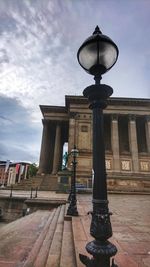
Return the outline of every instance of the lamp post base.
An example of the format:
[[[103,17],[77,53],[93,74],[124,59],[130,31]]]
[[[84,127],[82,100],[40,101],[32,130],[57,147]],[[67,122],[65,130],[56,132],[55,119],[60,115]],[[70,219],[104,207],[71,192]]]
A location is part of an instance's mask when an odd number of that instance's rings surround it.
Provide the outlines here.
[[[67,214],[67,215],[74,216],[78,216],[78,214],[77,207],[75,206],[71,206],[73,207],[68,207]]]
[[[111,263],[110,262],[110,257],[109,255],[105,255],[93,256],[93,258],[90,258],[84,255],[80,254],[79,255],[80,260],[85,266],[90,267],[106,267],[110,266],[110,263],[111,265],[111,267],[117,267],[119,266],[114,263],[114,259],[113,258]],[[112,243],[111,245],[113,246]],[[88,244],[87,245],[88,247]],[[91,247],[91,244],[90,245]],[[95,245],[94,246],[95,248]],[[112,249],[113,251],[113,248]]]
[[[90,258],[84,255],[80,254],[79,255],[81,262],[86,265],[84,266],[91,267],[110,267],[110,258],[116,254],[117,252],[116,246],[111,243],[108,241],[99,241],[95,240],[90,242],[86,245],[86,250],[94,257],[90,259]],[[114,262],[114,260],[113,258],[111,267],[118,267]]]
[[[77,202],[76,199],[75,195],[72,193],[71,196],[71,198],[69,206],[67,211],[67,215],[74,216],[78,216],[78,212],[76,202]]]
[[[70,204],[67,211],[67,215],[74,216],[78,216],[78,212],[76,204],[75,206],[71,205]]]
[[[112,236],[112,229],[110,220],[110,216],[111,214],[108,209],[108,201],[106,200],[99,201],[93,200],[93,212],[91,212],[92,216],[90,231],[91,235],[96,238],[95,239],[87,244],[86,247],[87,252],[93,256],[91,259],[89,257],[80,254],[80,261],[88,267],[110,267],[110,258],[116,254],[117,250],[116,246],[109,242],[110,241],[106,240]],[[116,267],[118,266],[114,264],[113,260],[111,267]]]

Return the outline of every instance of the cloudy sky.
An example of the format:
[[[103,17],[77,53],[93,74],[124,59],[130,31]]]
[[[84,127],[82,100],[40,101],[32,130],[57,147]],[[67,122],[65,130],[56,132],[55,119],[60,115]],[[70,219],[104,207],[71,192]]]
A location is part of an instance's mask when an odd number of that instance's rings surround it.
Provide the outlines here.
[[[25,160],[35,162],[39,160],[42,130],[41,115],[39,108],[39,104],[50,105],[64,105],[65,94],[80,95],[85,87],[92,83],[92,77],[82,70],[77,61],[76,56],[77,51],[84,40],[92,34],[96,25],[100,26],[102,32],[112,38],[119,48],[120,54],[117,62],[111,71],[103,76],[103,82],[109,84],[114,88],[114,92],[113,96],[118,97],[150,98],[150,0],[36,0],[0,0],[0,160]]]

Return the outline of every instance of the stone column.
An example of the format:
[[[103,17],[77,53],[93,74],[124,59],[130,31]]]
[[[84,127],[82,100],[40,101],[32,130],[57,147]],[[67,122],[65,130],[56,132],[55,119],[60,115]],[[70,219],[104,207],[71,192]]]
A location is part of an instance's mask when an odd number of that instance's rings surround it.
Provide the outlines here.
[[[49,132],[48,121],[44,119],[42,120],[43,126],[43,133],[42,138],[41,151],[40,155],[39,168],[38,173],[44,173],[44,175],[47,171],[47,160],[48,156],[47,158],[48,148],[47,150],[48,146]]]
[[[134,115],[129,115],[129,140],[130,150],[132,158],[133,173],[134,172],[139,172],[139,168],[138,151],[137,135],[136,126],[136,116]]]
[[[70,154],[71,150],[75,147],[73,146],[78,144],[76,144],[76,123],[75,119],[76,113],[74,112],[70,112],[69,125],[69,130],[68,145],[68,151]],[[70,170],[71,166],[72,157],[70,156],[68,159],[67,169],[68,167]]]
[[[60,154],[62,150],[61,149],[61,126],[59,122],[58,122],[56,126],[55,144],[54,151],[53,166],[52,174],[56,174],[58,172],[60,160]]]
[[[68,149],[69,153],[73,148],[75,144],[76,146],[75,141],[76,143],[76,136],[75,138],[76,131],[75,127],[76,127],[75,121],[75,117],[76,113],[72,113],[74,112],[70,113],[69,124],[69,132],[68,145]]]
[[[145,128],[146,130],[146,135],[147,149],[148,153],[150,153],[150,115],[147,115],[146,118]]]
[[[111,125],[111,144],[113,155],[113,169],[115,172],[119,172],[120,170],[120,162],[119,145],[119,140],[118,123],[118,116],[117,114],[113,114],[112,116]]]

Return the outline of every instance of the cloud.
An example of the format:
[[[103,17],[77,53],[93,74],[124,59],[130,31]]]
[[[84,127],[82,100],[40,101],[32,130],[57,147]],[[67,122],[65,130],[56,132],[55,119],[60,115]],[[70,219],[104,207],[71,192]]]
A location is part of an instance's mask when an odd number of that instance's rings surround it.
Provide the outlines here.
[[[118,61],[112,70],[103,76],[103,83],[107,83],[114,88],[114,92],[113,96],[124,97],[136,97],[146,98],[150,97],[150,93],[149,86],[150,82],[149,73],[150,69],[149,58],[150,28],[146,25],[150,25],[150,5],[149,1],[131,0],[133,1],[101,0],[83,0],[67,0],[63,1],[59,0],[21,0],[0,0],[0,94],[4,101],[5,105],[1,102],[1,107],[0,122],[3,127],[1,137],[7,152],[6,143],[9,144],[9,156],[11,147],[17,156],[11,155],[18,158],[22,150],[22,155],[36,156],[39,152],[41,128],[41,115],[39,105],[64,105],[65,101],[65,95],[81,95],[84,88],[93,82],[93,78],[81,69],[77,61],[76,54],[80,46],[87,37],[91,35],[97,23],[101,28],[102,32],[112,38],[118,46],[120,52]],[[27,144],[24,148],[22,144]]]
[[[71,76],[71,69],[67,61],[71,62],[72,52],[69,46],[64,46],[62,43],[62,33],[55,29],[55,21],[52,7],[48,4],[48,11],[44,10],[43,13],[40,11],[36,13],[34,8],[28,1],[24,1],[22,7],[20,14],[16,8],[8,9],[10,20],[15,21],[15,26],[13,31],[7,31],[6,28],[1,37],[1,50],[5,49],[5,53],[7,56],[8,62],[1,64],[0,87],[0,91],[5,93],[5,95],[13,97],[17,96],[25,107],[33,107],[36,109],[37,104],[59,103],[57,104],[64,103],[64,93],[69,94],[74,86],[72,78],[73,76],[73,68]],[[60,87],[64,82],[65,79],[65,85],[61,91],[62,93],[58,99],[57,95],[58,89],[60,92]],[[51,11],[51,15],[47,13]],[[69,71],[70,75],[68,75]]]
[[[15,160],[38,161],[39,155],[40,144],[41,134],[41,125],[33,122],[30,117],[30,113],[22,106],[19,100],[1,95],[0,98],[0,129],[1,129],[0,133],[1,147],[0,152],[0,156],[1,160],[5,160],[6,158]]]
[[[85,38],[93,32],[95,24],[100,24],[108,33],[118,41],[120,52],[118,63],[113,70],[104,77],[104,81],[109,81],[113,87],[118,88],[115,92],[115,96],[127,96],[136,97],[137,91],[139,97],[148,97],[148,87],[149,81],[145,69],[148,64],[147,60],[149,51],[148,44],[142,37],[142,27],[137,29],[139,14],[145,10],[145,0],[142,5],[139,1],[130,2],[124,3],[113,1],[94,1],[96,3],[91,5],[91,1],[54,1],[48,0],[42,1],[15,1],[2,1],[3,5],[2,11],[3,15],[3,26],[1,30],[1,40],[0,47],[2,55],[0,82],[0,92],[5,92],[5,95],[18,98],[24,107],[32,109],[33,118],[39,116],[38,104],[64,105],[64,94],[82,94],[82,90],[93,80],[80,67],[77,62],[76,55],[78,48]],[[141,24],[145,26],[147,22],[147,16],[143,15]],[[139,54],[142,44],[144,48]],[[132,16],[128,13],[128,11],[132,12]],[[141,34],[140,39],[137,31]],[[98,12],[94,9],[96,5]],[[136,60],[141,63],[137,65]],[[121,25],[117,22],[121,20]],[[136,43],[137,51],[134,47]],[[145,82],[141,84],[141,79]],[[133,31],[135,31],[133,39]],[[132,87],[132,92],[129,88]],[[135,75],[137,73],[142,75]]]

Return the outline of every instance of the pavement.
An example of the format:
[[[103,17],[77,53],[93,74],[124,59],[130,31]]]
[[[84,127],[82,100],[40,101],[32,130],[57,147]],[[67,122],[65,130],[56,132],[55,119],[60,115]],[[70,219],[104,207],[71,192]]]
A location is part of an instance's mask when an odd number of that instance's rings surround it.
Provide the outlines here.
[[[150,267],[150,195],[130,195],[112,194],[108,196],[109,198],[109,209],[113,214],[111,218],[113,233],[113,237],[109,240],[117,246],[118,252],[115,257],[117,263],[119,267]],[[81,195],[79,197],[80,206],[81,205],[85,212],[92,210],[91,200],[91,196]]]
[[[113,233],[113,237],[109,240],[117,246],[118,252],[115,257],[115,259],[119,267],[150,267],[150,195],[113,194],[108,195],[109,201],[109,209],[113,214],[111,218]],[[94,239],[89,235],[89,230],[91,218],[90,215],[86,216],[87,212],[92,210],[92,201],[91,195],[83,194],[77,194],[78,202],[78,206],[79,214],[84,215],[85,222],[84,227],[84,231],[88,237],[86,241]],[[38,192],[38,199],[67,199],[68,195],[64,194],[59,194],[54,192],[46,191],[48,192],[42,191],[44,192]],[[17,190],[13,192],[13,196],[24,197],[30,198],[30,191],[19,191]],[[0,196],[9,196],[10,192],[9,190],[0,190]],[[1,232],[3,228],[2,226]]]

